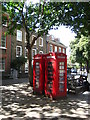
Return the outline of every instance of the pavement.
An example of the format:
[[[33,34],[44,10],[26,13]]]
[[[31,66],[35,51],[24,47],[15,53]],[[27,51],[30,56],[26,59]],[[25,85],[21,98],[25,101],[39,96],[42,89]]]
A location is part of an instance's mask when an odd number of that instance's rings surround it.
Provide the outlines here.
[[[63,98],[60,98],[56,100],[51,100],[48,98],[42,95],[34,95],[33,92],[33,88],[29,85],[28,78],[25,78],[21,79],[14,79],[4,80],[3,79],[2,84],[0,87],[1,101],[0,118],[2,120],[45,120],[43,119],[48,120],[90,120],[90,91],[85,91],[84,93],[80,93],[76,94],[72,93],[67,94],[67,96]]]

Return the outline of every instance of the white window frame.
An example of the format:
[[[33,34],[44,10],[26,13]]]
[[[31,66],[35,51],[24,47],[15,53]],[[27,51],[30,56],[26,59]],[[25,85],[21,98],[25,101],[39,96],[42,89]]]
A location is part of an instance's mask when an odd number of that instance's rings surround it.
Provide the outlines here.
[[[32,59],[34,57],[33,52],[34,50],[35,52],[35,56],[36,54],[36,49],[32,49]]]
[[[57,52],[57,46],[53,47],[55,48],[54,51],[55,52]]]
[[[43,38],[41,37],[39,37],[39,46],[41,46],[42,48],[43,44]],[[42,39],[42,44],[40,44],[40,39]]]
[[[53,52],[53,45],[51,43],[49,46],[49,52]],[[51,47],[51,51],[50,49]]]
[[[4,35],[2,35],[1,39],[1,43],[0,48],[5,49],[6,49],[6,36]],[[3,41],[2,37],[4,37],[5,42],[5,46],[2,46],[2,41]]]
[[[59,51],[61,54],[61,47],[59,47]]]
[[[18,57],[22,56],[22,46],[16,46],[16,57]],[[17,48],[20,47],[20,56],[17,55]]]
[[[43,51],[39,51],[39,54],[43,54]]]
[[[27,55],[26,54],[28,54],[28,49],[25,47],[25,58],[27,58]]]
[[[5,71],[5,58],[1,58],[3,59],[0,59],[0,71],[2,71],[0,72]],[[4,63],[3,61],[4,59]]]
[[[63,53],[65,53],[65,48],[63,48]]]
[[[22,31],[21,30],[17,30],[17,41],[22,41]]]
[[[32,40],[33,42],[33,37],[37,37],[34,35],[32,35]],[[36,45],[37,42],[35,41],[34,45]]]

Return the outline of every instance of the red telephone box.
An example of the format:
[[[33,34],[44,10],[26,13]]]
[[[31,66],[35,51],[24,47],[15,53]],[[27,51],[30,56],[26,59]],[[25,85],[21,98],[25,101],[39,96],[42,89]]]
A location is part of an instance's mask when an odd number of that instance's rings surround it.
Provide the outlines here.
[[[38,54],[34,56],[33,67],[33,90],[34,92],[42,94],[44,91],[45,75],[45,57],[44,59],[45,55],[41,54]]]
[[[53,96],[51,97],[55,98],[63,96],[66,96],[67,88],[67,58],[66,54],[62,53],[50,53],[46,55],[45,62],[45,94],[49,96]]]

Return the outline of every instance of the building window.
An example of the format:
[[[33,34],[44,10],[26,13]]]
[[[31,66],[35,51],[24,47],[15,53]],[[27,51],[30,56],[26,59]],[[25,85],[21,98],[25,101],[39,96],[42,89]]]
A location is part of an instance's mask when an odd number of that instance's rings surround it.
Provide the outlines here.
[[[35,54],[36,56],[36,49],[32,49],[32,56],[33,58]]]
[[[33,35],[32,35],[32,42],[34,38],[35,37],[37,36]],[[34,44],[35,46],[36,44],[36,40]]]
[[[6,36],[4,35],[2,35],[1,39],[1,43],[0,47],[2,48],[6,48]]]
[[[28,50],[25,46],[25,58],[27,58],[28,54]]]
[[[28,73],[28,60],[25,64],[25,73]]]
[[[5,71],[5,58],[1,58],[3,59],[0,59],[0,71]]]
[[[40,54],[43,54],[43,51],[39,51]]]
[[[55,46],[55,48],[54,52],[57,52],[57,46]]]
[[[61,52],[61,47],[59,47],[59,52]]]
[[[53,46],[50,44],[49,52],[53,52]]]
[[[18,30],[17,31],[17,39],[18,41],[22,41],[22,31]]]
[[[65,53],[65,49],[63,47],[63,53]]]
[[[39,46],[43,46],[43,38],[39,37]]]
[[[22,56],[22,46],[16,46],[16,57],[18,57]]]

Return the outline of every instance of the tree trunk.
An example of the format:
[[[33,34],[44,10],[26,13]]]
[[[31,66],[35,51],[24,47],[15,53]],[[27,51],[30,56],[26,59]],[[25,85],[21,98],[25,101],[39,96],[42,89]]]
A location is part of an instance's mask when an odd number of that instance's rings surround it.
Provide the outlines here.
[[[29,66],[28,64],[29,69],[28,67],[29,72],[28,70],[29,82],[32,87],[33,85],[33,71],[32,66],[33,68],[32,63],[32,49],[28,48],[28,58]]]
[[[29,63],[28,68],[29,72],[28,70],[29,82],[32,87],[33,85],[33,71],[32,58],[32,48],[35,42],[35,39],[36,41],[39,37],[40,35],[39,33],[37,37],[34,37],[34,38],[31,43],[32,44],[28,44],[31,42],[29,41],[30,37],[29,32],[26,36],[27,42],[28,56],[28,61]]]
[[[82,71],[82,63],[80,63],[80,71]]]

